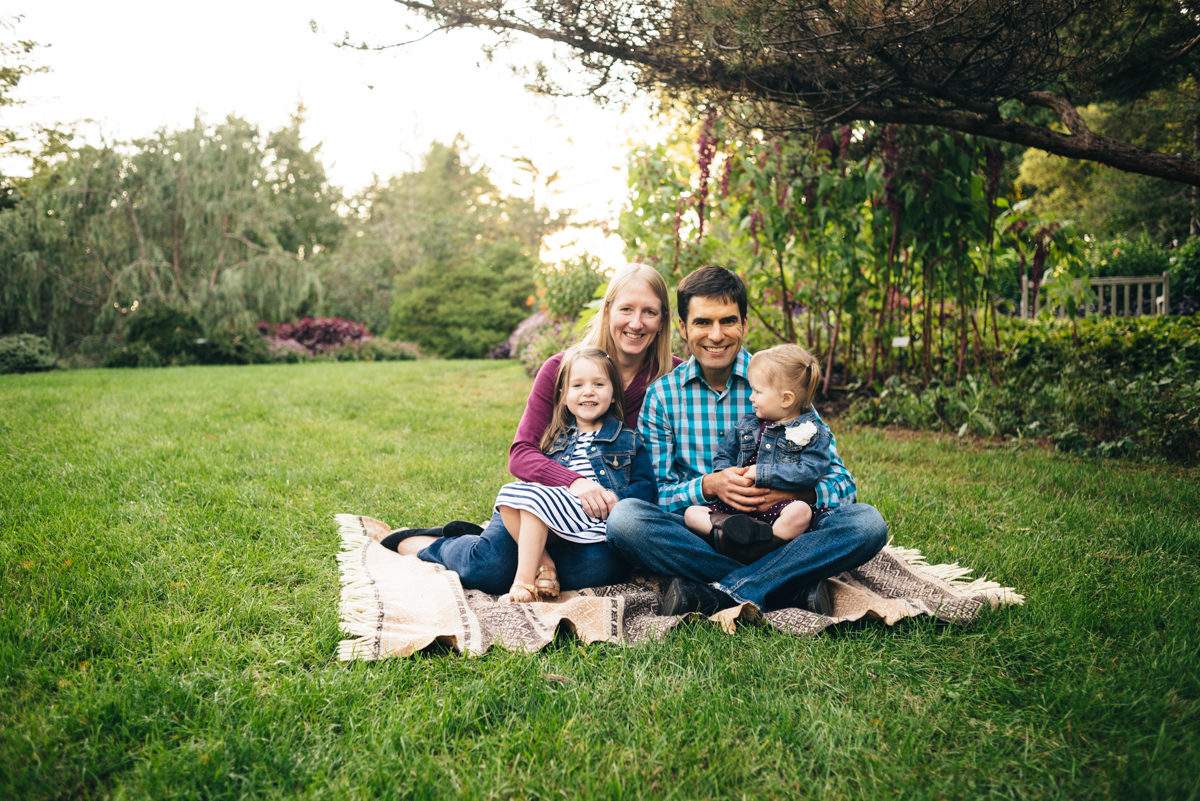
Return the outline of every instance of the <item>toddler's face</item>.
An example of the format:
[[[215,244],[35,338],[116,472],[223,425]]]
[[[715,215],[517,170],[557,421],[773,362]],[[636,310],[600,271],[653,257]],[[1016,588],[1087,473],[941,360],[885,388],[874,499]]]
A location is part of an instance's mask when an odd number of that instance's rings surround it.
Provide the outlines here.
[[[566,407],[575,416],[577,423],[582,430],[595,430],[611,405],[613,397],[613,388],[606,369],[587,358],[580,358],[572,365],[566,387]]]
[[[759,419],[774,422],[796,417],[793,408],[784,405],[786,400],[792,400],[794,405],[794,394],[787,397],[768,380],[761,370],[757,370],[752,367],[749,371],[747,376],[753,391],[750,398],[755,414]]]

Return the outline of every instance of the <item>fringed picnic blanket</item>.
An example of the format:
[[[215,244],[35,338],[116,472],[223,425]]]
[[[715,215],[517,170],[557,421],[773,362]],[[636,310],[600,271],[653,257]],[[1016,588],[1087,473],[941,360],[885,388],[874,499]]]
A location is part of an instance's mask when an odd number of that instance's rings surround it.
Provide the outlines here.
[[[495,645],[511,650],[537,651],[552,641],[559,627],[564,626],[586,644],[601,642],[632,644],[660,637],[684,620],[706,619],[698,613],[669,618],[657,615],[664,579],[642,575],[629,583],[562,593],[554,602],[499,603],[496,596],[463,588],[457,574],[439,565],[389,551],[377,543],[392,530],[385,523],[363,516],[337,515],[344,550],[338,555],[341,571],[341,630],[352,637],[339,643],[338,657],[345,660],[408,656],[437,642],[469,654],[482,654]],[[830,579],[835,615],[822,616],[795,608],[763,612],[747,603],[706,618],[733,634],[738,622],[760,622],[790,634],[815,634],[834,624],[875,616],[890,625],[905,618],[923,615],[950,622],[968,623],[984,608],[1023,603],[1024,597],[987,579],[967,580],[970,569],[954,564],[929,566],[919,551],[888,546],[865,565]]]

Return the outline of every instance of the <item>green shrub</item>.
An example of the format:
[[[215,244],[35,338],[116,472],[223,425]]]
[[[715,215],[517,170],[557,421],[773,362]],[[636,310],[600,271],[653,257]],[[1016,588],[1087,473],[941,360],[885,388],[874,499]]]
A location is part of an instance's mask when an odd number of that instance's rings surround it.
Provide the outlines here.
[[[557,267],[546,268],[539,274],[537,295],[541,302],[542,309],[554,317],[578,318],[588,303],[594,299],[597,288],[606,284],[608,279],[603,272],[600,260],[585,254],[577,259],[567,260]]]
[[[1089,250],[1090,272],[1092,277],[1137,276],[1159,275],[1170,270],[1172,252],[1145,236],[1133,240],[1122,238],[1094,243]]]
[[[1200,237],[1191,237],[1171,254],[1171,284],[1170,291],[1173,310],[1177,313],[1181,311],[1187,314],[1194,314],[1200,305]]]
[[[0,374],[42,371],[53,369],[56,362],[56,356],[52,349],[48,339],[32,334],[17,334],[0,338]]]
[[[127,367],[136,368],[159,367],[163,366],[163,361],[156,351],[145,342],[135,342],[128,345],[122,346],[110,351],[103,359],[101,366],[107,368],[123,368]]]
[[[346,342],[339,346],[327,350],[317,358],[336,361],[394,361],[415,360],[421,357],[421,352],[414,343],[402,342],[379,338],[373,338]]]
[[[148,347],[156,354],[162,365],[182,365],[200,363],[201,343],[196,342],[206,338],[203,326],[192,311],[160,304],[136,313],[129,320],[126,331],[126,340],[129,345],[140,343]]]
[[[1083,454],[1136,456],[1191,464],[1200,459],[1200,321],[1193,317],[1096,318],[1080,322],[1075,333],[1068,322],[1023,324],[1007,329],[1011,357],[998,369],[999,384],[972,375],[956,385],[933,382],[923,387],[914,379],[891,377],[878,397],[857,400],[850,412],[851,421],[872,424],[889,424],[1013,437],[1049,437],[1060,450]]]
[[[197,347],[199,361],[204,364],[221,365],[259,364],[271,361],[271,357],[267,342],[256,327],[244,327],[239,329],[231,328],[219,328],[209,334]]]

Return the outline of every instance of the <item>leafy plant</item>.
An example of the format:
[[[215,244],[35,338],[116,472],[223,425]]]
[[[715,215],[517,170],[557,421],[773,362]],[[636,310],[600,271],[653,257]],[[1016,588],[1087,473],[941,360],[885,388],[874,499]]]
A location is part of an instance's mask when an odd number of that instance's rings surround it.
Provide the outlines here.
[[[738,126],[740,110],[734,106],[724,117],[711,116],[669,143],[635,150],[630,161],[630,207],[619,223],[629,257],[650,261],[673,283],[703,264],[729,265],[747,281],[755,345],[786,341],[802,344],[822,358],[828,390],[836,376],[844,386],[858,379],[877,386],[892,373],[920,374],[922,382],[961,380],[969,373],[991,377],[1002,356],[995,332],[1002,281],[1026,266],[1065,278],[1080,272],[1071,260],[1076,236],[1071,228],[1023,216],[1021,226],[1009,225],[1009,238],[998,237],[1003,226],[1016,220],[1000,193],[1000,151],[987,140],[931,129],[866,124],[805,135],[754,136]],[[1079,307],[1080,297],[1062,300]],[[907,341],[902,352],[892,344]]]
[[[191,310],[165,305],[157,305],[146,309],[135,311],[129,319],[126,329],[126,339],[129,344],[141,344],[153,352],[164,366],[200,363],[201,347],[206,336],[203,326],[195,314]]]
[[[556,317],[578,318],[588,304],[594,299],[597,288],[605,285],[608,279],[598,258],[585,254],[576,259],[568,260],[557,266],[544,268],[537,278],[538,288],[536,294],[541,309]]]
[[[547,318],[539,326],[532,328],[521,337],[519,357],[526,373],[530,377],[535,376],[542,366],[550,357],[574,344],[578,338],[571,320]]]
[[[897,424],[911,427],[1005,436],[1017,439],[1046,436],[1060,450],[1076,453],[1168,460],[1191,465],[1200,459],[1200,319],[1166,317],[1106,318],[1079,321],[1075,331],[1067,322],[1013,323],[1005,328],[1011,356],[1000,368],[998,385],[971,378],[957,384],[932,383],[925,385],[893,375],[877,397],[857,399],[849,414],[852,421],[871,424]]]
[[[265,323],[259,323],[259,330],[265,334],[272,332],[277,339],[293,341],[313,354],[319,354],[327,350],[344,344],[370,338],[370,333],[363,324],[354,322],[341,318],[311,318],[307,317],[293,323],[281,323],[275,326]]]
[[[43,371],[53,369],[56,363],[56,356],[51,347],[49,340],[43,337],[31,334],[18,334],[0,338],[0,374]]]

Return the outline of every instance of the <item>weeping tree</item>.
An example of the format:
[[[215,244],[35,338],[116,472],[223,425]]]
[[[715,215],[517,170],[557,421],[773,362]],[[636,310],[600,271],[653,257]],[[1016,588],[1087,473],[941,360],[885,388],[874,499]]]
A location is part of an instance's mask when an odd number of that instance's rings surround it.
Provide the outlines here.
[[[256,321],[292,319],[318,303],[320,287],[311,265],[313,253],[337,243],[343,225],[336,211],[342,194],[327,183],[316,148],[305,150],[299,142],[302,109],[288,127],[264,137],[257,127],[233,117],[213,127],[198,118],[192,127],[127,142],[69,149],[54,160],[39,162],[33,176],[19,181],[20,202],[0,215],[0,332],[22,331],[46,335],[59,347],[92,335],[113,333],[121,320],[151,303],[189,309],[209,326],[242,326]]]

